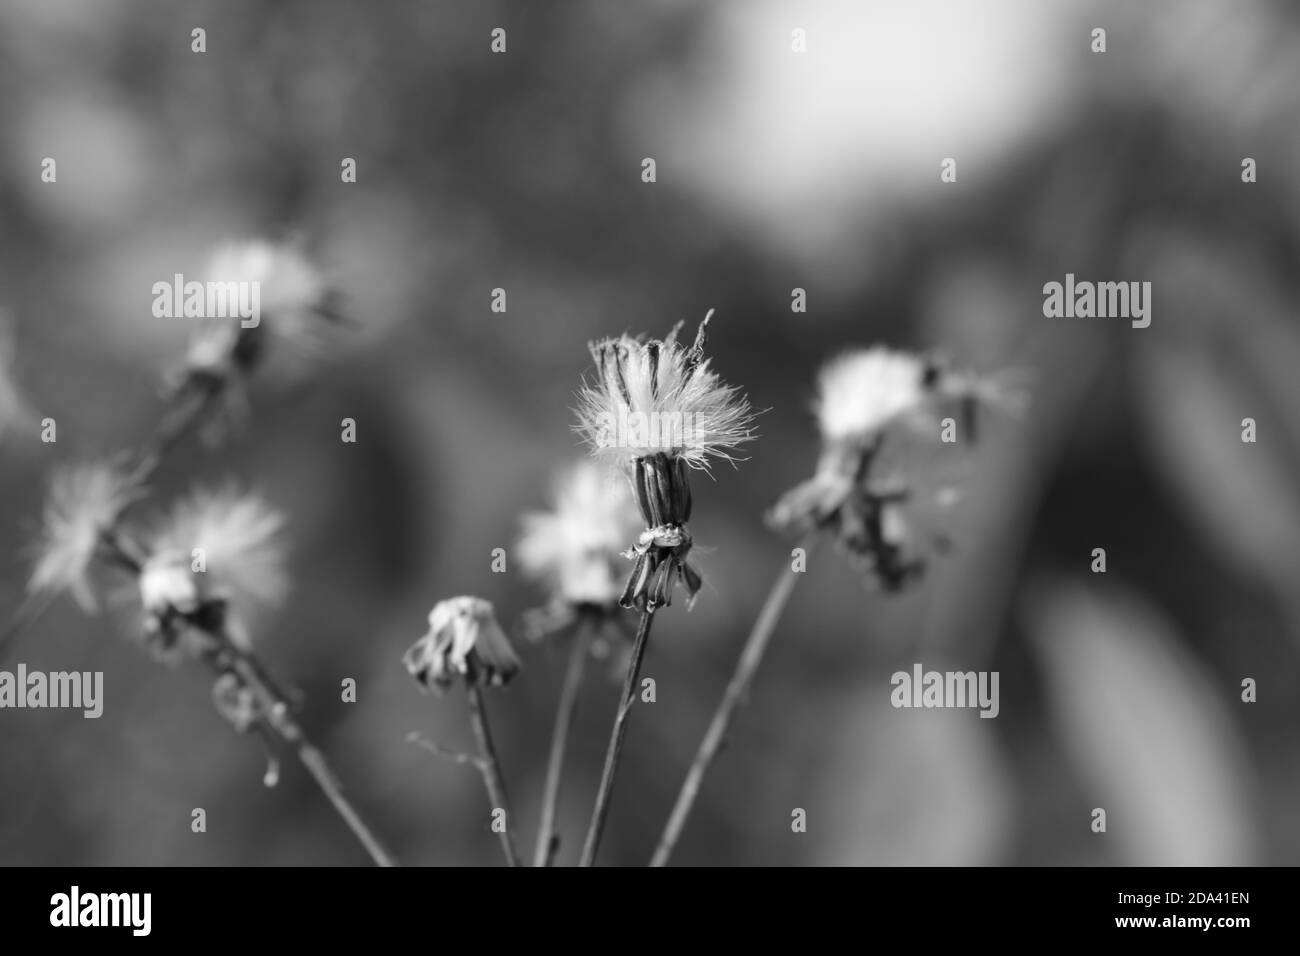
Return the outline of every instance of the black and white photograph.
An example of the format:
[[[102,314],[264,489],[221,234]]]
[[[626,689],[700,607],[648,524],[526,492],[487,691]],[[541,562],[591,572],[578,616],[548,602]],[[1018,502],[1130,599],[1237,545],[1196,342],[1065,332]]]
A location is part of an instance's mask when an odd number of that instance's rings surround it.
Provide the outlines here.
[[[148,893],[113,897],[121,871],[159,887],[202,870],[558,867],[1014,870],[1031,886],[1073,870],[1106,871],[1106,891],[1078,915],[1117,937],[1164,927],[1239,940],[1252,926],[1250,873],[1300,865],[1300,6],[1281,0],[713,0],[0,0],[0,866],[61,873],[25,922],[149,935]]]

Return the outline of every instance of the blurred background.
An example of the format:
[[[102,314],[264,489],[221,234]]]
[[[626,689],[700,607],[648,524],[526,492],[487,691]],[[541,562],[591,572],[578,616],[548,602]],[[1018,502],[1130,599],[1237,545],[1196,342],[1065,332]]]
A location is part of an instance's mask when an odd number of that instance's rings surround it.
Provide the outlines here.
[[[258,637],[269,665],[306,694],[302,717],[379,833],[405,864],[498,864],[479,776],[405,743],[413,729],[456,749],[472,745],[463,696],[423,697],[400,663],[436,599],[468,592],[493,600],[507,625],[546,597],[513,572],[490,573],[491,550],[514,545],[520,512],[545,505],[552,473],[579,455],[570,410],[592,337],[693,323],[712,307],[714,366],[764,410],[750,460],[696,483],[694,530],[709,585],[692,612],[675,605],[656,627],[643,674],[657,680],[657,703],[636,707],[600,862],[646,863],[757,609],[793,545],[765,530],[763,508],[813,469],[818,443],[809,408],[817,366],[844,347],[877,343],[940,350],[964,368],[1031,368],[1037,382],[1026,422],[992,422],[962,462],[964,506],[951,520],[956,546],[906,595],[880,595],[828,548],[815,553],[674,857],[680,864],[1294,864],[1300,861],[1300,328],[1300,189],[1300,9],[1284,2],[716,2],[237,2],[0,1],[0,304],[12,325],[10,371],[37,416],[58,420],[58,443],[42,444],[30,422],[0,437],[0,611],[18,606],[49,468],[140,444],[161,415],[160,376],[184,348],[185,324],[151,316],[151,283],[200,268],[214,245],[243,237],[299,238],[341,292],[358,331],[307,378],[255,380],[250,421],[217,450],[186,442],[156,479],[160,500],[231,475],[261,489],[291,517],[293,597]],[[101,720],[66,711],[0,711],[0,862],[11,864],[363,864],[367,858],[296,763],[266,790],[261,748],[215,715],[200,671],[159,667],[127,640],[113,617],[87,618],[65,600],[7,649],[1,668],[103,670],[107,699]],[[523,845],[531,848],[565,648],[527,645],[522,677],[489,700]],[[562,865],[576,860],[617,698],[617,679],[597,663],[582,694],[560,814]],[[1001,715],[891,709],[889,674],[919,661],[927,668],[999,670]],[[1153,323],[1043,317],[1042,286],[1069,271],[1084,279],[1153,282]],[[357,419],[358,443],[339,442],[341,418]],[[57,158],[58,184],[41,183],[42,158]],[[356,158],[357,183],[339,182],[342,158]],[[1257,160],[1258,183],[1241,182],[1242,158]],[[1258,702],[1241,702],[1242,679],[1258,680]],[[1090,832],[1094,807],[1107,809],[1107,833]],[[1107,53],[1091,52],[1093,27],[1107,29]],[[206,29],[207,53],[191,53],[192,28]],[[490,52],[493,28],[507,30],[507,53]],[[1257,421],[1258,443],[1240,441],[1244,417]],[[1089,572],[1096,547],[1107,549],[1107,573]],[[190,832],[194,807],[206,809],[207,833]],[[792,809],[807,810],[807,833],[791,832]],[[940,161],[952,157],[958,181],[940,183]],[[791,312],[793,288],[807,290],[807,313]],[[642,158],[656,159],[657,182],[641,182]],[[339,700],[346,677],[358,681],[357,703]],[[496,287],[509,295],[505,314],[489,309]]]

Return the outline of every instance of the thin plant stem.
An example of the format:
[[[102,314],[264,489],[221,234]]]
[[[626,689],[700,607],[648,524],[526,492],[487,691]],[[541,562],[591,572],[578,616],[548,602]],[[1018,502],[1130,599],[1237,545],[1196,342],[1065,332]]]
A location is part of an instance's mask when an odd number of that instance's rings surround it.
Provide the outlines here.
[[[224,379],[198,382],[178,395],[176,404],[167,409],[148,441],[140,451],[131,474],[132,483],[139,486],[149,481],[157,471],[169,451],[187,434],[194,430],[207,416],[226,387]]]
[[[340,784],[329,767],[322,753],[305,738],[299,737],[295,747],[298,757],[337,812],[360,842],[378,867],[396,867],[396,862],[375,836],[358,812],[344,795]]]
[[[638,680],[654,616],[654,607],[648,607],[642,612],[632,652],[632,656],[626,676],[605,759],[595,805],[581,856],[580,866],[591,867],[596,858],[603,829],[608,815],[613,785],[622,751],[630,711],[635,699]]]
[[[709,767],[722,746],[735,711],[745,700],[773,633],[800,575],[788,563],[776,580],[757,618],[739,658],[734,672],[691,765],[651,861],[651,867],[665,867],[682,832]]]
[[[549,866],[559,845],[559,835],[556,831],[555,820],[567,742],[592,638],[591,627],[586,621],[580,621],[574,634],[552,736],[533,866],[542,867]]]
[[[266,671],[253,655],[237,648],[223,635],[215,635],[222,644],[223,655],[242,683],[256,694],[267,711],[267,722],[281,739],[292,748],[319,788],[376,864],[382,867],[395,867],[396,862],[343,793],[341,784],[329,766],[323,754],[310,740],[293,716],[285,699],[265,677]],[[220,670],[222,660],[213,657],[212,663]]]
[[[480,773],[491,802],[495,805],[497,801],[491,797],[495,786],[491,762],[481,756],[448,749],[414,732],[408,735],[408,741],[417,745],[436,756],[458,764],[467,764],[473,766]],[[511,866],[517,865],[514,858],[507,849],[507,860]],[[510,823],[507,809],[507,825]]]
[[[505,813],[505,825],[500,833],[501,843],[509,866],[520,866],[520,860],[513,837],[513,818],[498,758],[492,740],[481,690],[477,684],[469,683],[467,689],[471,722],[480,753],[482,772],[493,810],[500,809]]]

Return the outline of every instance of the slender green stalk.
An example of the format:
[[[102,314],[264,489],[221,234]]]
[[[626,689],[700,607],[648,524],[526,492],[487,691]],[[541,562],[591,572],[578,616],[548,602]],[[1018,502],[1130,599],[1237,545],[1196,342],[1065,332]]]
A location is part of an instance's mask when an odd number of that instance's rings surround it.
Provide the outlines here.
[[[723,743],[736,709],[744,702],[772,635],[800,575],[787,563],[768,595],[737,662],[736,668],[689,769],[669,819],[661,836],[650,865],[657,868],[666,865],[686,823],[705,775]]]
[[[481,690],[476,683],[468,683],[467,690],[471,720],[480,755],[480,766],[493,810],[500,809],[505,813],[505,825],[500,834],[502,846],[509,866],[520,866],[520,859],[513,839],[513,819],[500,766],[492,740]]]
[[[592,637],[590,625],[585,621],[580,621],[573,636],[567,668],[561,691],[551,743],[537,841],[534,856],[534,867],[549,866],[559,845],[559,835],[555,827],[555,821],[566,747]]]
[[[592,866],[596,858],[605,822],[608,815],[613,785],[622,751],[630,711],[636,696],[637,684],[654,616],[654,607],[648,607],[642,612],[632,652],[632,658],[627,672],[606,755],[594,809],[582,853],[580,865],[586,867]]]

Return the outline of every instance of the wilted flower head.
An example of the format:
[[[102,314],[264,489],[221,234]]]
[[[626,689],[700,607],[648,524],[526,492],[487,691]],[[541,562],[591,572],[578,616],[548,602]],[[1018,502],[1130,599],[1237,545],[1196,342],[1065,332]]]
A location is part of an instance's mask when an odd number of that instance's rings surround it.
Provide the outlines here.
[[[874,479],[870,474],[874,453],[873,448],[855,456],[824,454],[815,475],[784,494],[768,511],[768,522],[780,530],[804,535],[820,531],[828,532],[837,545],[887,590],[898,590],[923,572],[926,562],[906,514],[912,491],[898,479]]]
[[[880,450],[892,429],[901,429],[937,443],[941,437],[940,414],[951,403],[965,419],[965,436],[973,439],[978,408],[991,406],[1013,412],[1023,406],[1024,396],[1003,377],[982,377],[954,371],[934,356],[919,356],[878,347],[849,353],[829,361],[820,374],[815,410],[824,444],[814,476],[784,494],[771,508],[767,518],[774,527],[803,534],[825,530],[887,589],[896,590],[924,571],[925,562],[917,536],[905,514],[916,495],[904,475],[879,475]],[[953,489],[942,489],[930,503],[945,507],[952,502]],[[947,544],[941,536],[934,543]]]
[[[505,684],[519,671],[521,664],[496,618],[493,605],[484,599],[470,596],[462,596],[441,601],[430,611],[428,632],[407,650],[403,660],[408,670],[425,689],[447,689],[459,675],[469,684]]]
[[[712,458],[734,460],[732,452],[752,438],[753,412],[737,388],[723,383],[704,356],[708,315],[699,327],[693,347],[686,348],[677,341],[678,326],[663,340],[622,336],[591,343],[590,350],[596,366],[595,380],[584,383],[579,395],[577,430],[591,447],[594,455],[608,463],[626,468],[634,460],[661,453],[695,468],[707,468]]]
[[[335,294],[321,274],[295,244],[256,240],[227,245],[216,250],[206,270],[205,281],[217,283],[257,283],[260,310],[257,322],[211,317],[198,320],[176,385],[225,385],[233,375],[250,371],[261,359],[268,348],[309,356],[319,351],[330,322],[337,318],[334,305]]]
[[[43,526],[34,568],[28,583],[28,592],[52,594],[68,590],[84,611],[97,611],[98,603],[89,578],[90,565],[105,545],[105,536],[110,533],[121,512],[140,496],[140,491],[123,471],[111,464],[95,463],[60,468],[52,475],[43,515]]]
[[[150,543],[150,555],[141,571],[139,583],[146,620],[146,632],[169,647],[181,631],[191,626],[203,629],[225,625],[228,637],[238,644],[247,644],[243,624],[255,610],[279,604],[288,590],[288,578],[284,568],[283,515],[257,495],[228,487],[215,491],[199,489],[177,504]]]

